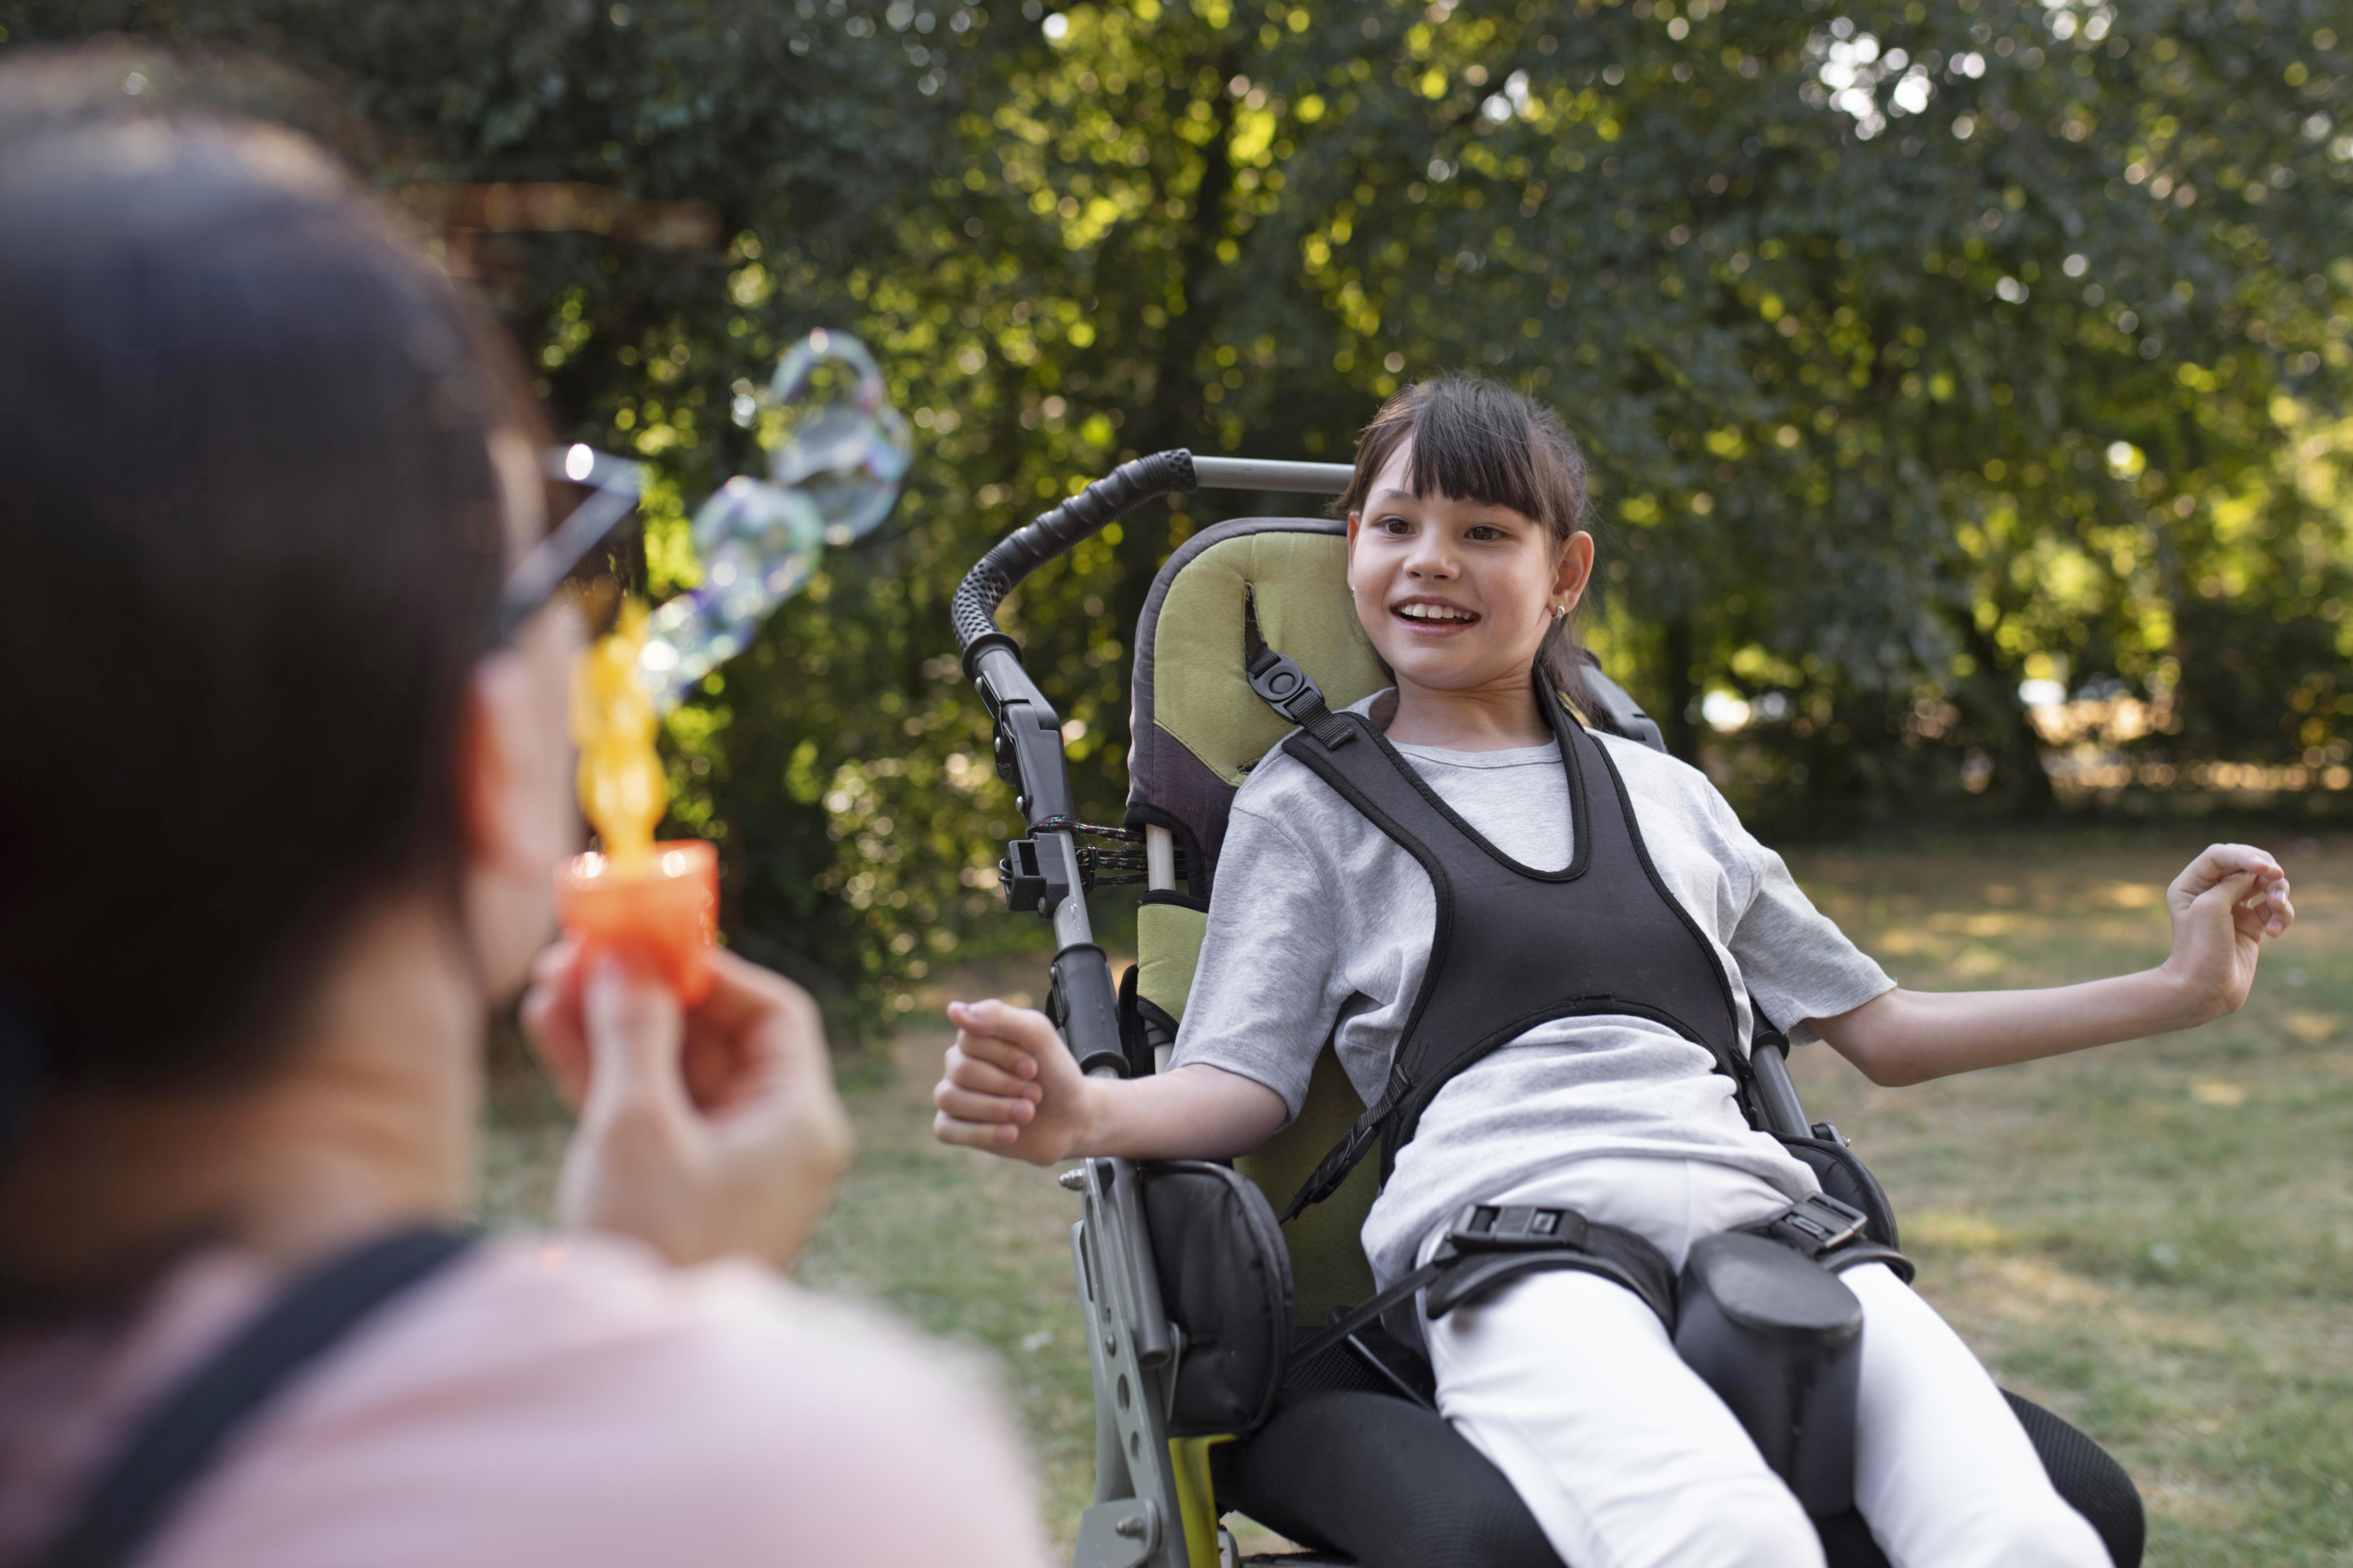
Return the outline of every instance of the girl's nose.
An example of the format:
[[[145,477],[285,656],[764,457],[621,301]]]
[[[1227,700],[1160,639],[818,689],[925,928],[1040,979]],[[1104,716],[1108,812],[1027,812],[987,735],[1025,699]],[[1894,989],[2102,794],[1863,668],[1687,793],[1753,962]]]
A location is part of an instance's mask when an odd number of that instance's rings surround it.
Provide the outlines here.
[[[1441,542],[1425,536],[1418,542],[1405,561],[1405,568],[1409,574],[1419,578],[1451,577],[1455,574],[1455,563]]]

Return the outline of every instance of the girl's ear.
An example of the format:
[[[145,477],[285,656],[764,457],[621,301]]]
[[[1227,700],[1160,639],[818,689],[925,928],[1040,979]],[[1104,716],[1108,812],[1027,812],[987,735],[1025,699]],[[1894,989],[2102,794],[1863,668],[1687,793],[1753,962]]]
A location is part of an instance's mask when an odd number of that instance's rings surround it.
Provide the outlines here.
[[[1360,530],[1362,512],[1358,510],[1348,513],[1345,520],[1345,536],[1347,558],[1352,563],[1354,549]]]
[[[1595,558],[1595,542],[1590,532],[1579,530],[1560,543],[1552,591],[1553,601],[1568,609],[1575,609],[1589,583]]]

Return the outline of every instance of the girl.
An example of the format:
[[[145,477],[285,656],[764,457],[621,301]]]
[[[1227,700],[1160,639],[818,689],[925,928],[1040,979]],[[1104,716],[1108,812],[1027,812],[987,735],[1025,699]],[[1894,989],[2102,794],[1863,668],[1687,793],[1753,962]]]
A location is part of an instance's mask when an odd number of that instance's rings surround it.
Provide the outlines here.
[[[993,1001],[950,1007],[958,1032],[935,1093],[938,1137],[1043,1163],[1083,1154],[1214,1159],[1250,1152],[1295,1115],[1327,1036],[1367,1104],[1379,1096],[1430,961],[1436,906],[1428,873],[1313,770],[1279,746],[1249,776],[1235,800],[1196,980],[1169,1072],[1135,1081],[1084,1079],[1043,1016]],[[1582,454],[1551,413],[1490,382],[1448,378],[1400,392],[1365,432],[1347,494],[1347,579],[1365,630],[1397,684],[1357,705],[1434,792],[1497,850],[1537,872],[1570,866],[1582,823],[1532,676],[1574,691],[1576,651],[1568,626],[1594,568]],[[1639,744],[1599,734],[1662,882],[1698,928],[1731,985],[1739,1040],[1748,1038],[1751,1008],[1829,1043],[1879,1084],[1900,1084],[2192,1026],[2236,1009],[2248,994],[2260,943],[2292,922],[2287,879],[2269,855],[2240,845],[2210,847],[2171,884],[2174,949],[2159,969],[2037,993],[1925,994],[1902,990],[1808,902],[1777,856],[1748,835],[1702,773]],[[1564,1561],[1582,1568],[1821,1563],[1816,1531],[1730,1412],[1680,1360],[1657,1318],[1631,1292],[1590,1273],[1537,1273],[1426,1327],[1442,1413],[1512,1480]],[[1660,1021],[1630,1016],[1566,1016],[1537,1025],[1452,1078],[1427,1106],[1366,1224],[1363,1241],[1383,1284],[1412,1269],[1470,1201],[1558,1205],[1640,1233],[1678,1267],[1697,1237],[1765,1222],[1817,1189],[1811,1172],[1746,1122],[1707,1049]],[[1865,1307],[1856,1502],[1896,1568],[2101,1564],[2106,1556],[2090,1526],[2060,1500],[2003,1398],[1953,1331],[1882,1264],[1842,1275]]]

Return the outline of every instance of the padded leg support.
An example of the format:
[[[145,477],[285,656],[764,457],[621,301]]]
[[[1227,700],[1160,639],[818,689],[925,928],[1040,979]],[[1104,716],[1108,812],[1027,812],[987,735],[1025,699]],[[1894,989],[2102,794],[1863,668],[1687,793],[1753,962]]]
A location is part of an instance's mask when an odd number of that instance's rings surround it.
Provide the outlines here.
[[[1360,1391],[1310,1394],[1289,1405],[1229,1461],[1219,1448],[1219,1506],[1245,1513],[1305,1546],[1347,1553],[1365,1568],[1563,1568],[1546,1537],[1502,1473],[1436,1414],[1395,1397]]]
[[[1843,1513],[1852,1507],[1857,1400],[1860,1384],[1863,1309],[1852,1291],[1820,1266],[1786,1246],[1751,1234],[1730,1232],[1704,1238],[1692,1247],[1680,1283],[1675,1349],[1740,1420],[1769,1467],[1788,1484],[1810,1514],[1818,1518]]]

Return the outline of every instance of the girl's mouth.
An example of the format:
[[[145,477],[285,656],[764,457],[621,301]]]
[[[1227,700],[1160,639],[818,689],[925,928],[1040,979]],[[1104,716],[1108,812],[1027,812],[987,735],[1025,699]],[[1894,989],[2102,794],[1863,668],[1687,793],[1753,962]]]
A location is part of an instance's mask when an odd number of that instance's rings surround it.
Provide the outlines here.
[[[1426,637],[1441,637],[1461,633],[1482,618],[1475,612],[1445,603],[1428,600],[1412,600],[1391,605],[1391,616],[1416,635]]]

